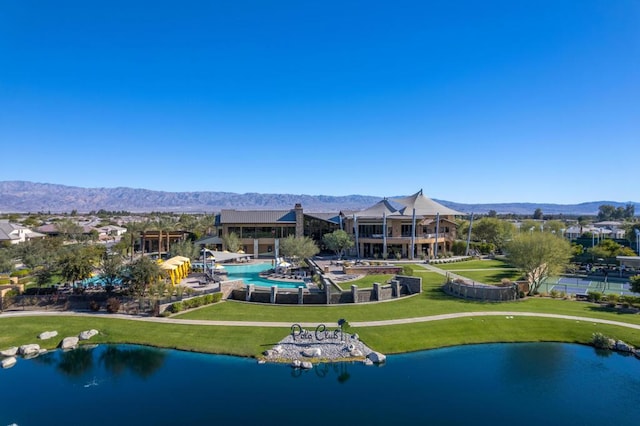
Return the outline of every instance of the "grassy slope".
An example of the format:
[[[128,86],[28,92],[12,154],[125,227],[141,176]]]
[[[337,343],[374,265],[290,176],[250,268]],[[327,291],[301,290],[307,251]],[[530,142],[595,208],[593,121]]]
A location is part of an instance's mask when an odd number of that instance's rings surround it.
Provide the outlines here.
[[[417,317],[456,312],[492,311],[539,312],[598,318],[640,324],[640,315],[624,313],[589,303],[541,298],[533,298],[514,302],[490,303],[467,301],[449,297],[440,290],[444,277],[414,264],[415,275],[423,277],[423,293],[412,297],[376,304],[317,306],[287,306],[223,302],[179,315],[175,318],[218,320],[304,322],[336,322],[340,317],[352,322]],[[0,349],[10,346],[36,342],[47,348],[53,348],[64,336],[77,334],[84,329],[95,328],[101,331],[90,343],[135,343],[177,349],[248,356],[256,356],[286,335],[289,328],[226,327],[146,323],[99,316],[95,317],[46,317],[0,318]],[[517,317],[513,319],[501,317],[475,317],[406,325],[360,328],[356,330],[364,341],[373,348],[385,353],[394,353],[461,344],[493,342],[556,341],[588,343],[595,330],[640,347],[640,332],[620,327],[557,319]],[[60,336],[48,342],[38,342],[35,338],[41,331],[56,329]],[[454,264],[462,269],[474,269],[470,262]],[[504,268],[504,263],[490,260],[495,268]]]

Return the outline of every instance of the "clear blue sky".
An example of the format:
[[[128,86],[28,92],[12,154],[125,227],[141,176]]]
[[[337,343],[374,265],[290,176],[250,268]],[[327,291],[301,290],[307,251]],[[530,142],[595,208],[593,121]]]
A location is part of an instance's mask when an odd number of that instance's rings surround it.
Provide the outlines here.
[[[431,1],[230,1],[0,1],[0,145],[2,149],[0,180],[24,180],[88,187],[129,187],[173,191],[210,191],[341,195],[356,194],[386,196],[410,194],[422,188],[428,197],[460,202],[537,202],[570,203],[600,200],[640,202],[640,0]]]

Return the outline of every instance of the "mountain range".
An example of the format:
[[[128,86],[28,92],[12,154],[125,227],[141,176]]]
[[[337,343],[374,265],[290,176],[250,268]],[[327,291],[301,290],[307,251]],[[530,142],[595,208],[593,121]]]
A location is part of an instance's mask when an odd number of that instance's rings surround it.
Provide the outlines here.
[[[122,187],[110,188],[86,188],[46,183],[39,183],[24,181],[0,181],[0,213],[48,212],[57,213],[76,211],[82,213],[101,210],[137,212],[166,211],[191,213],[202,212],[212,213],[225,209],[252,210],[291,209],[296,203],[300,203],[306,212],[323,212],[356,211],[366,208],[380,201],[382,197],[359,195],[333,196],[327,195],[275,194],[247,193],[243,194],[214,191],[186,192],[170,192]],[[637,213],[640,209],[640,202],[595,201],[576,204],[525,203],[501,203],[469,204],[433,199],[438,202],[461,212],[483,214],[493,210],[500,214],[508,214],[531,215],[538,207],[545,214],[584,215],[596,215],[600,205],[606,204],[624,208],[628,204],[634,204]]]

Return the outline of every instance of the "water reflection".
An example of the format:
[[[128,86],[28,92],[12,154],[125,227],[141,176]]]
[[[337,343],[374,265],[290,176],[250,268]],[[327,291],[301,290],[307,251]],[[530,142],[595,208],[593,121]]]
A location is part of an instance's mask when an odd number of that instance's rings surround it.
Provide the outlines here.
[[[163,366],[166,356],[166,352],[158,349],[143,347],[106,346],[97,358],[94,350],[98,346],[83,346],[73,350],[50,352],[32,359],[34,363],[53,366],[66,377],[75,378],[84,376],[101,366],[114,377],[119,376],[128,371],[138,377],[145,379],[151,376]]]
[[[299,368],[291,369],[291,377],[296,378],[302,377],[302,375],[312,371],[316,376],[320,378],[331,378],[336,377],[339,384],[344,384],[352,377],[348,371],[348,370],[351,363],[347,362],[340,362],[338,363],[324,363],[314,364],[312,370],[307,370]]]
[[[118,376],[128,370],[135,375],[141,378],[148,378],[161,368],[165,360],[166,352],[151,348],[122,348],[114,346],[108,346],[99,358],[106,370],[113,374],[114,376]]]
[[[564,346],[559,344],[551,344],[541,343],[536,345],[526,344],[514,344],[506,345],[503,350],[504,362],[501,364],[504,368],[501,373],[503,379],[511,380],[516,379],[519,381],[525,378],[552,378],[565,368],[568,355]],[[514,372],[519,372],[515,376]]]
[[[58,364],[56,368],[66,376],[73,377],[78,377],[82,376],[93,368],[93,348],[83,348],[82,347],[69,351],[63,351],[60,355]]]

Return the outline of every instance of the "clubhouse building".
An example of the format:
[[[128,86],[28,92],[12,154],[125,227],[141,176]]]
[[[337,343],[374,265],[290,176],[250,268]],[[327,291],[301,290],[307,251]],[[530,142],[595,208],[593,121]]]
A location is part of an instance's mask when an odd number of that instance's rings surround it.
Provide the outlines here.
[[[224,250],[223,237],[234,232],[240,239],[243,252],[254,257],[272,258],[278,256],[280,239],[289,236],[306,236],[314,240],[322,250],[322,235],[341,229],[351,235],[355,243],[350,255],[360,258],[430,258],[449,252],[456,237],[455,217],[464,214],[444,206],[424,196],[422,190],[405,198],[383,199],[365,210],[353,212],[342,211],[334,213],[305,213],[301,204],[296,204],[294,208],[289,210],[223,210],[216,217],[217,234],[195,242],[219,250]]]

